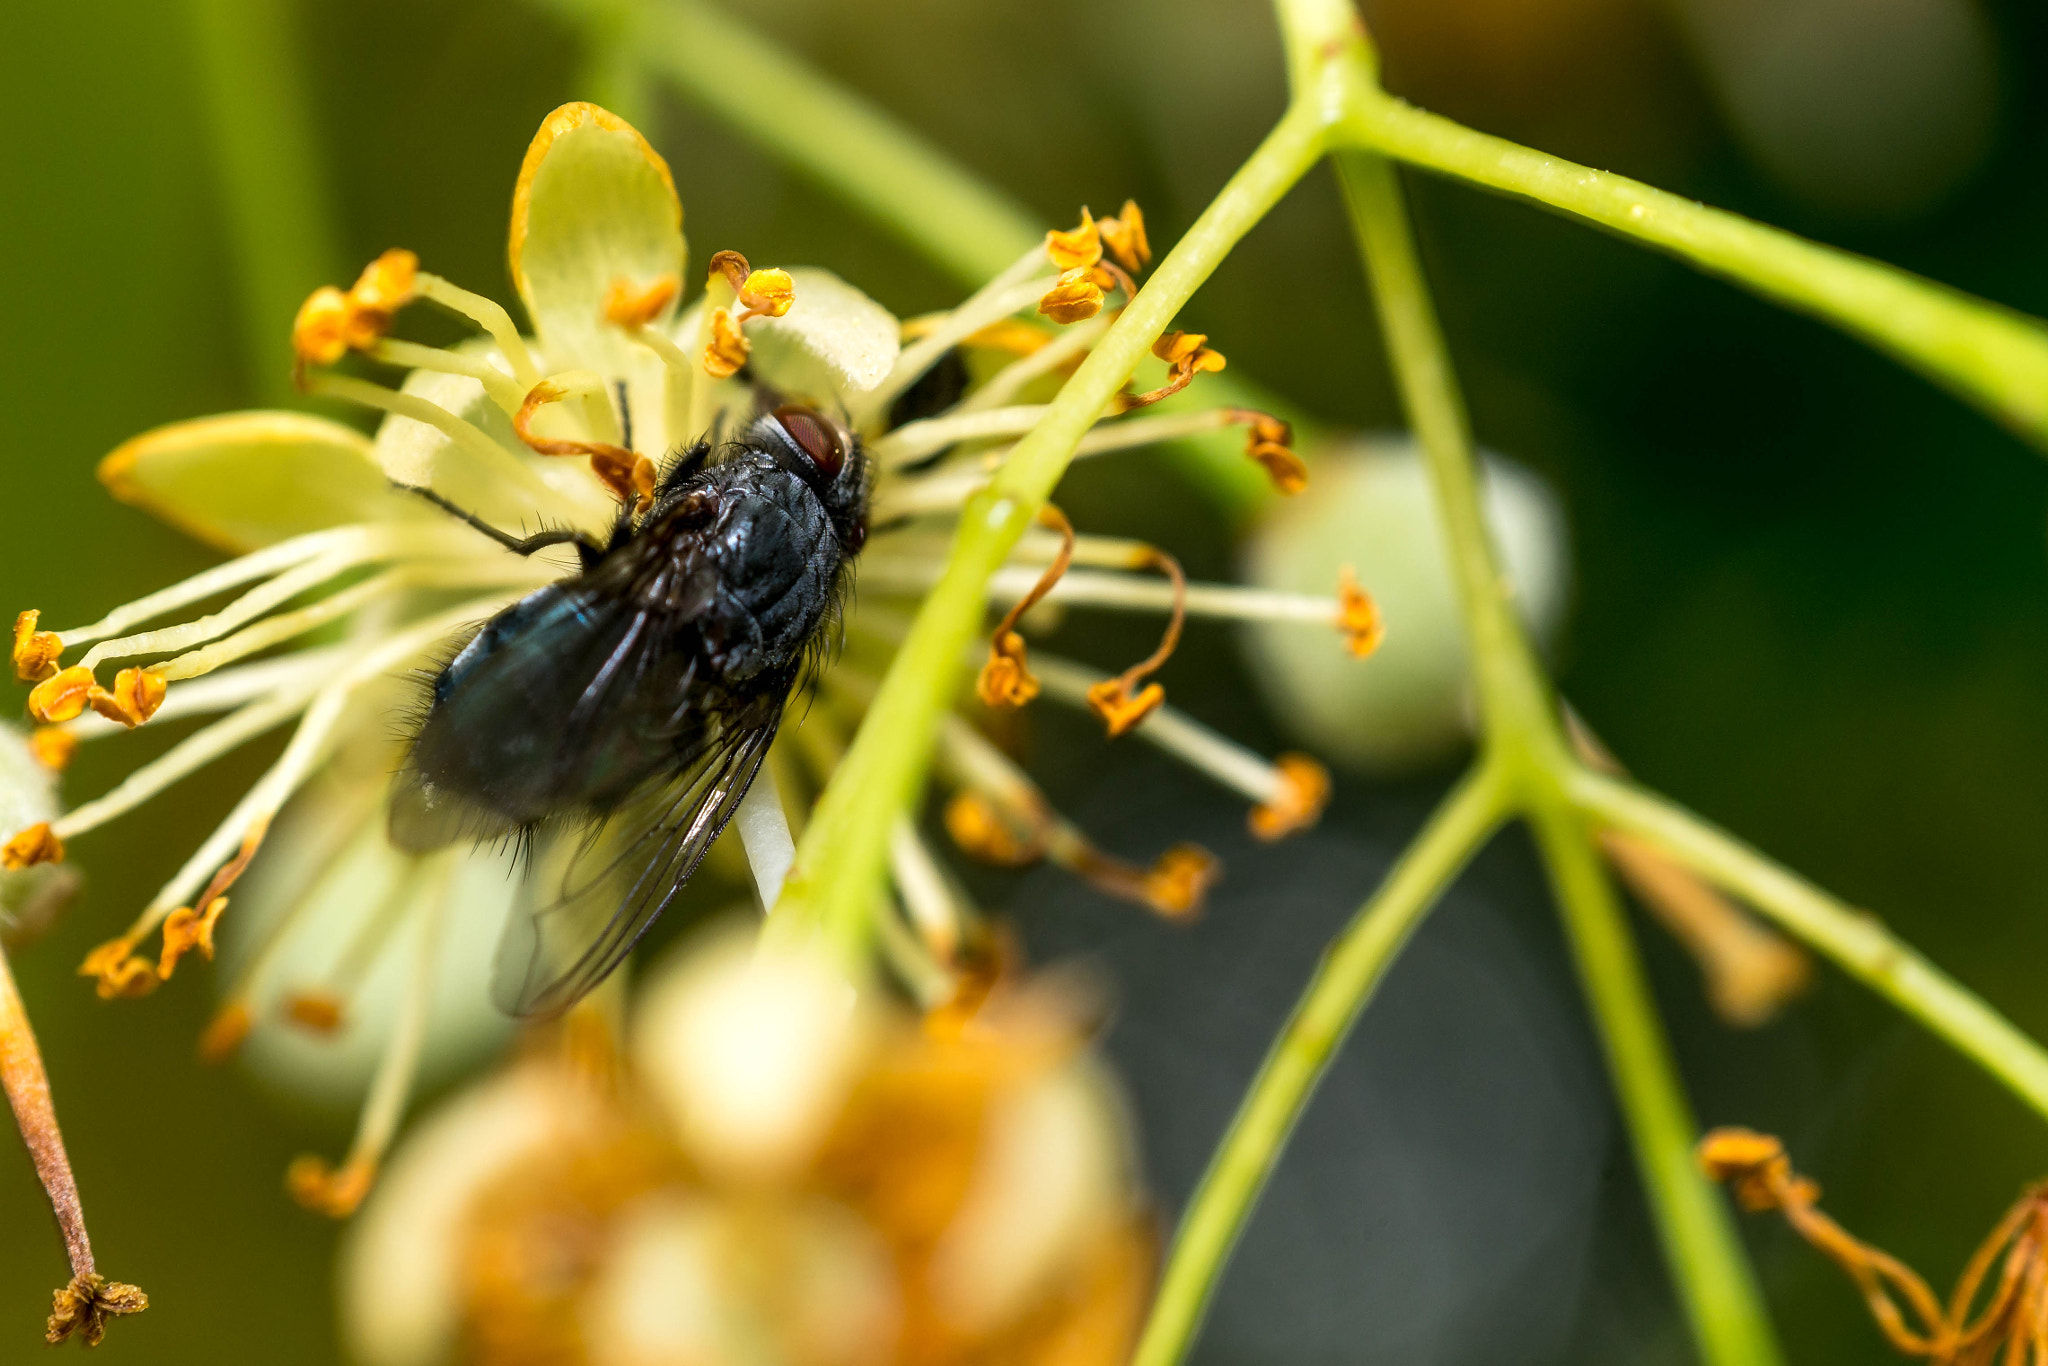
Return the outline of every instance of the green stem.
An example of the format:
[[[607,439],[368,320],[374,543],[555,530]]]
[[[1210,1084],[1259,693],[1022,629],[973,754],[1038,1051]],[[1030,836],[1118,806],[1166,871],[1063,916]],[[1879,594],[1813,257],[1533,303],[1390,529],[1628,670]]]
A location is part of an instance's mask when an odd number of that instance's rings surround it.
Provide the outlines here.
[[[1447,540],[1481,706],[1487,753],[1515,785],[1510,799],[1528,808],[1545,852],[1585,990],[1592,1005],[1669,1264],[1703,1358],[1717,1366],[1772,1362],[1778,1359],[1767,1315],[1727,1213],[1690,1161],[1695,1129],[1614,896],[1586,836],[1563,816],[1556,777],[1570,765],[1551,691],[1512,603],[1510,581],[1501,569],[1483,518],[1475,453],[1459,390],[1431,300],[1394,169],[1377,155],[1337,153],[1343,190],[1376,299],[1396,380],[1428,466]]]
[[[290,330],[297,309],[315,287],[339,280],[341,252],[317,154],[291,7],[282,0],[190,0],[191,25],[238,284],[244,358],[260,402],[289,406],[299,401],[291,385]]]
[[[2048,1118],[2048,1052],[1982,1000],[1886,930],[1876,918],[1836,900],[1754,850],[1669,801],[1613,777],[1579,769],[1568,782],[1568,796],[1600,822],[1650,841],[1687,867],[1746,902],[1876,991],[1986,1070],[2041,1115]]]
[[[1429,909],[1501,821],[1507,793],[1499,771],[1488,764],[1467,775],[1438,808],[1375,893],[1332,944],[1268,1054],[1183,1214],[1133,1366],[1172,1366],[1181,1359],[1197,1331],[1214,1286],[1297,1121],[1336,1052],[1393,961]]]
[[[2048,447],[2048,329],[2033,319],[1886,265],[1649,187],[1632,179],[1584,167],[1475,131],[1374,90],[1339,133],[1361,147],[1575,215],[1667,252],[1774,301],[1825,320],[1877,346],[1984,410],[2036,445]]]
[[[776,920],[786,926],[823,925],[835,941],[848,948],[865,943],[869,910],[886,863],[890,827],[921,790],[939,717],[954,701],[967,645],[982,625],[988,580],[1035,518],[1071,460],[1076,445],[1181,307],[1240,238],[1322,153],[1322,127],[1299,107],[1290,110],[1170,252],[1053,402],[1040,424],[1017,444],[989,487],[966,504],[947,568],[921,607],[903,647],[893,660],[864,722],[820,798],[797,855]]]
[[[1539,803],[1530,817],[1555,891],[1581,983],[1587,995],[1664,1251],[1702,1359],[1714,1366],[1768,1366],[1781,1358],[1763,1301],[1726,1204],[1698,1170],[1692,1153],[1699,1129],[1677,1081],[1675,1065],[1621,907],[1580,817],[1560,802]]]
[[[1512,603],[1512,583],[1501,567],[1483,515],[1476,454],[1466,414],[1421,265],[1398,179],[1383,157],[1343,151],[1335,156],[1345,202],[1371,284],[1403,406],[1421,446],[1443,523],[1487,736],[1517,752],[1541,750],[1537,758],[1550,761],[1564,753],[1548,685]]]

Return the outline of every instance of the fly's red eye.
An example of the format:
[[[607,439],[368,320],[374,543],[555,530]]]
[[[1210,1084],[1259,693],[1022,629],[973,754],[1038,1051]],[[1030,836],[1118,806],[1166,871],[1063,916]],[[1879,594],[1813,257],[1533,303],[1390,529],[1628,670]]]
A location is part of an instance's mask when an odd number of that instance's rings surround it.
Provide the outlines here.
[[[788,434],[825,477],[836,478],[844,463],[845,453],[838,435],[831,424],[814,411],[803,407],[790,406],[777,409],[773,415]]]

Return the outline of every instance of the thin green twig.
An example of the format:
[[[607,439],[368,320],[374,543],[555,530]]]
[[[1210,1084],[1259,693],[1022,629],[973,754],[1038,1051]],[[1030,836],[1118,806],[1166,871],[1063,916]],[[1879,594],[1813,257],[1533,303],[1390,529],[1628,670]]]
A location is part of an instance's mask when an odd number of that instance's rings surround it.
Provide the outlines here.
[[[1322,127],[1296,110],[1283,119],[1180,240],[1059,394],[1040,424],[1018,443],[988,488],[967,503],[945,572],[923,603],[903,646],[894,658],[858,733],[821,795],[796,857],[776,918],[790,934],[813,922],[846,948],[866,943],[866,923],[886,864],[889,831],[922,788],[939,717],[955,700],[967,644],[981,628],[988,580],[1030,525],[1068,465],[1078,442],[1188,298],[1241,237],[1322,153]]]
[[[1612,891],[1583,832],[1560,818],[1556,776],[1568,762],[1553,696],[1510,599],[1510,581],[1501,569],[1481,513],[1475,452],[1449,355],[1437,322],[1394,169],[1377,155],[1337,154],[1345,196],[1372,285],[1396,378],[1427,462],[1450,552],[1475,669],[1487,751],[1517,783],[1512,799],[1531,816],[1544,851],[1584,989],[1591,1005],[1674,1281],[1703,1359],[1717,1366],[1757,1366],[1778,1360],[1768,1315],[1726,1210],[1690,1161],[1696,1130]]]
[[[1539,805],[1530,817],[1553,885],[1581,983],[1586,993],[1673,1280],[1703,1360],[1716,1366],[1766,1366],[1782,1360],[1761,1295],[1726,1203],[1701,1174],[1692,1155],[1699,1128],[1677,1079],[1677,1070],[1624,915],[1606,871],[1577,813],[1559,803]]]
[[[1840,902],[1748,846],[1672,802],[1617,778],[1581,769],[1569,779],[1567,794],[1600,822],[1648,840],[1686,866],[1737,897],[1842,967],[1996,1077],[2035,1111],[2048,1118],[2048,1052],[1973,993],[1894,936],[1875,917]]]
[[[1183,1356],[1200,1324],[1215,1283],[1292,1130],[1327,1067],[1393,961],[1430,908],[1501,822],[1506,794],[1499,769],[1486,765],[1467,775],[1437,809],[1373,895],[1331,945],[1266,1058],[1184,1212],[1133,1366],[1171,1366]]]
[[[2048,448],[2048,329],[2035,319],[1886,265],[1615,175],[1578,165],[1481,133],[1377,91],[1358,103],[1341,132],[1358,146],[1590,220],[1626,237],[1653,246],[1783,305],[1818,317],[1870,342],[1980,408],[2037,446]]]
[[[190,0],[191,28],[235,269],[245,362],[253,389],[264,404],[291,405],[300,401],[291,386],[290,328],[297,309],[312,290],[339,277],[341,251],[315,140],[293,20],[294,7],[279,0]]]

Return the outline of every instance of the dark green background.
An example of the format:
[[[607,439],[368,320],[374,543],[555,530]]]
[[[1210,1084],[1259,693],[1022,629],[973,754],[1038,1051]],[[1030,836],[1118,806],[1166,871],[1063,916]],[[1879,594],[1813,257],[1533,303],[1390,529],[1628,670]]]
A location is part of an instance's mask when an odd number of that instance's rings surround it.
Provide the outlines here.
[[[1563,493],[1574,526],[1578,595],[1560,658],[1564,690],[1637,772],[1890,922],[2020,1022],[2047,1033],[2048,875],[2048,471],[2033,451],[1858,345],[1623,244],[1527,208],[1414,179],[1425,247],[1482,439],[1545,472]],[[202,551],[105,498],[90,476],[96,457],[144,427],[246,404],[254,393],[183,4],[15,5],[0,84],[1,607],[74,622],[206,564]],[[265,760],[259,748],[76,847],[92,883],[70,919],[16,964],[42,1040],[104,1271],[144,1285],[156,1306],[102,1349],[141,1362],[332,1359],[331,1227],[285,1199],[280,1174],[295,1151],[341,1149],[346,1120],[298,1113],[191,1059],[209,1001],[203,969],[145,1001],[102,1004],[70,969],[158,886]],[[1234,0],[1022,6],[949,0],[780,0],[754,17],[1055,224],[1135,194],[1164,244],[1186,225],[1281,106],[1278,52],[1264,7]],[[1566,46],[1519,57],[1414,18],[1484,5],[1387,1],[1390,82],[1483,127],[1850,245],[2034,313],[2048,313],[2048,113],[2040,95],[2048,32],[2027,5],[1999,13],[2006,95],[1995,152],[1973,180],[1940,206],[1882,230],[1813,216],[1759,178],[1727,139],[1682,50],[1648,1],[1614,0]],[[1645,937],[1702,1118],[1784,1130],[1843,1220],[1945,1283],[2023,1181],[2048,1170],[2041,1122],[1911,1026],[1832,975],[1781,1025],[1733,1036],[1705,1017],[1689,967],[1653,930]],[[376,0],[295,11],[345,272],[387,245],[415,247],[434,271],[504,297],[505,215],[518,158],[541,115],[582,88],[566,35],[503,0]],[[1397,424],[1364,296],[1326,173],[1318,171],[1255,234],[1188,311],[1240,367],[1334,424]],[[694,249],[832,267],[905,314],[957,296],[936,273],[691,110],[662,101],[647,131],[675,168]],[[1638,1205],[1618,1183],[1577,1354],[1637,1360],[1678,1351]],[[1750,1229],[1794,1360],[1872,1359],[1885,1352],[1838,1276],[1772,1226]],[[28,1360],[64,1266],[25,1158],[0,1156],[0,1360]],[[1228,567],[1219,519],[1184,494],[1129,499],[1134,482],[1172,478],[1142,459],[1093,475],[1073,501],[1097,528],[1149,533],[1212,574]],[[1252,740],[1270,737],[1229,670],[1168,672],[1176,699]],[[91,748],[67,780],[74,800],[100,790],[162,736]],[[1348,788],[1334,820],[1404,820],[1417,793]],[[1084,794],[1090,742],[1051,735],[1046,760]],[[1224,638],[1198,633],[1193,649],[1223,658]]]

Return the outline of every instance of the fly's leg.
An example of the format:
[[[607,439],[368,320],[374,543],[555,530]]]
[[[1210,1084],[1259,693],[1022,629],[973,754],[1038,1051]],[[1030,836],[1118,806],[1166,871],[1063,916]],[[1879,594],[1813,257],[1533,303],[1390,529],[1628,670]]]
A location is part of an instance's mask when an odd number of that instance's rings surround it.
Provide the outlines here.
[[[429,488],[399,483],[397,486],[418,495],[514,553],[523,556],[529,556],[543,549],[566,544],[576,548],[582,567],[588,570],[602,557],[605,549],[577,531],[564,528],[547,530],[525,537],[517,537],[491,525],[472,512],[462,508]]]

